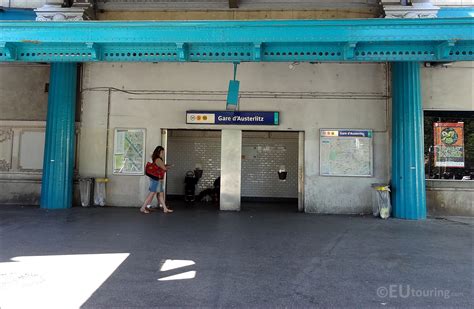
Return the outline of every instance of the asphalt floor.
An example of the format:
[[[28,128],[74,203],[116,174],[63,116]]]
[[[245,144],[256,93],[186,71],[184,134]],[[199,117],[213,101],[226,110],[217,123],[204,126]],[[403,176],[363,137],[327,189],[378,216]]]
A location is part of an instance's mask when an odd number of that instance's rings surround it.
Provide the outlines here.
[[[444,307],[473,308],[473,291],[474,271],[473,252],[474,226],[470,220],[429,219],[422,221],[411,221],[395,219],[382,220],[367,216],[321,215],[298,213],[295,205],[256,203],[246,203],[241,212],[219,212],[213,204],[188,206],[175,201],[173,214],[158,212],[143,214],[135,208],[100,207],[49,211],[30,206],[0,206],[0,308],[27,307],[31,304],[36,308],[70,307],[97,308],[151,308],[166,307],[251,308],[299,307],[344,308]]]

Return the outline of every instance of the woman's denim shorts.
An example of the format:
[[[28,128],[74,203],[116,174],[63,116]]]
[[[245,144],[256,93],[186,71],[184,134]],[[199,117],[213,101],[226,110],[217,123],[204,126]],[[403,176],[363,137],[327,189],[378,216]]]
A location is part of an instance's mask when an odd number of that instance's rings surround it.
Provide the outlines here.
[[[164,187],[163,180],[155,180],[150,178],[150,182],[149,191],[152,192],[164,192]]]

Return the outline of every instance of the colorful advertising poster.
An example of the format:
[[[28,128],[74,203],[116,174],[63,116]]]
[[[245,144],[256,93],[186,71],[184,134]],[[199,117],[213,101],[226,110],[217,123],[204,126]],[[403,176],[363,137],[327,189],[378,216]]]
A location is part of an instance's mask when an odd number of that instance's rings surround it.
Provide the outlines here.
[[[464,168],[464,135],[463,128],[464,124],[463,122],[451,123],[436,122],[434,125],[434,158],[436,167],[455,167]]]

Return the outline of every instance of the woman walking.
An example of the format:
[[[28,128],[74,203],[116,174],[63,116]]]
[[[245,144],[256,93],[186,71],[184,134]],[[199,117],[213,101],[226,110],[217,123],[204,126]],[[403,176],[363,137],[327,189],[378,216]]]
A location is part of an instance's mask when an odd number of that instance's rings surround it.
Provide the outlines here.
[[[150,205],[156,194],[158,202],[164,213],[170,213],[174,211],[168,208],[167,207],[164,198],[164,179],[157,180],[150,178],[149,194],[145,200],[143,205],[140,209],[141,212],[147,214],[151,212],[146,206]],[[154,151],[152,155],[152,162],[162,169],[166,172],[169,168],[169,166],[165,164],[163,159],[164,149],[162,146],[157,146]]]

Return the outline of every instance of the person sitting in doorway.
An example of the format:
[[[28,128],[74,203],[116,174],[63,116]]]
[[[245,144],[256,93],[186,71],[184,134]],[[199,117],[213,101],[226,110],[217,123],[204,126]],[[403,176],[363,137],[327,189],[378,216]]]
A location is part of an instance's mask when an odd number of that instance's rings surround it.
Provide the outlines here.
[[[216,178],[213,184],[213,188],[207,188],[200,192],[197,198],[198,201],[202,201],[207,199],[211,200],[215,203],[219,204],[220,194],[220,177],[219,177],[217,178]]]

